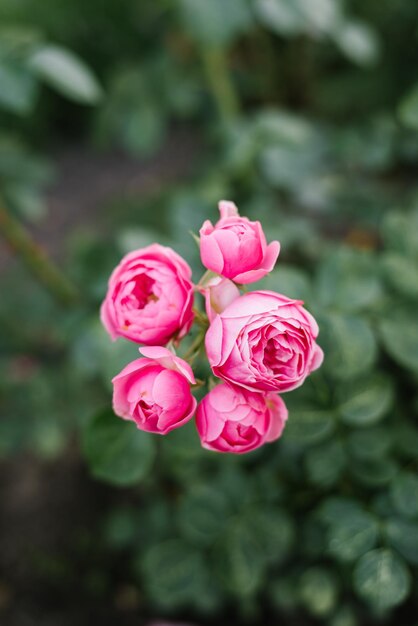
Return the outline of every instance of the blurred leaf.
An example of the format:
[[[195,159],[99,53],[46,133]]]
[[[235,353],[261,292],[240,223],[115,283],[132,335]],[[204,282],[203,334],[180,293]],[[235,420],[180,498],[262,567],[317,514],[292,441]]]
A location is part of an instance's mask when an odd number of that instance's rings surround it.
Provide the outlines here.
[[[391,486],[391,498],[394,505],[399,514],[408,518],[418,518],[418,476],[411,472],[404,471],[397,475],[394,479]]]
[[[328,551],[338,560],[346,562],[353,561],[375,546],[378,538],[378,523],[376,519],[368,513],[360,511],[352,511],[336,520],[330,525],[327,536],[328,542]]]
[[[338,590],[335,576],[329,571],[320,567],[313,567],[304,572],[299,583],[299,594],[302,602],[310,614],[318,618],[322,618],[329,615],[336,606],[338,594]]]
[[[0,109],[4,109],[13,113],[24,115],[30,113],[34,106],[37,94],[37,85],[33,76],[25,68],[0,60]]]
[[[290,442],[294,442],[303,445],[314,445],[326,439],[334,432],[336,420],[330,411],[320,410],[316,410],[313,408],[300,408],[292,411],[292,419],[287,423],[286,430],[286,437]]]
[[[401,315],[396,319],[394,315],[392,319],[388,319],[380,323],[380,332],[384,347],[393,359],[401,365],[410,369],[415,372],[418,372],[418,320],[416,314],[413,317],[406,313]]]
[[[323,521],[327,524],[338,524],[341,519],[358,516],[356,515],[362,512],[361,505],[354,500],[337,496],[333,496],[324,499],[317,512],[322,521]]]
[[[372,254],[341,247],[326,257],[319,267],[316,279],[316,293],[319,302],[325,307],[331,307],[348,312],[356,312],[374,305],[382,296],[382,288],[376,270],[376,260]]]
[[[349,468],[353,476],[361,483],[371,488],[379,487],[388,484],[393,478],[398,470],[398,467],[392,459],[388,458],[378,458],[376,459],[358,460],[354,463],[350,464]]]
[[[259,507],[249,512],[249,523],[252,528],[252,532],[256,540],[259,544],[261,553],[266,562],[276,566],[284,561],[288,555],[294,541],[295,537],[292,521],[285,511],[274,507],[264,509]]]
[[[334,28],[339,16],[338,5],[330,0],[256,0],[255,5],[255,10],[258,17],[263,24],[268,28],[279,34],[286,36],[298,34],[304,32],[314,36],[317,36],[330,31]]]
[[[418,523],[414,522],[408,522],[397,518],[393,518],[388,520],[385,526],[385,531],[389,542],[406,560],[415,565],[418,565]]]
[[[133,155],[142,156],[152,156],[160,146],[165,136],[166,128],[166,115],[152,102],[138,102],[135,108],[129,112],[125,113],[122,125],[123,138],[123,142],[126,147]]]
[[[188,32],[199,45],[208,46],[226,45],[239,35],[245,32],[251,24],[251,16],[247,0],[228,0],[227,4],[220,0],[181,0],[177,0],[181,10],[181,14],[186,28]]]
[[[373,65],[377,60],[379,56],[379,42],[375,32],[370,26],[365,23],[357,21],[344,21],[336,31],[334,37],[336,43],[344,54],[352,61],[360,65]]]
[[[137,562],[137,570],[141,573],[147,589],[154,603],[162,607],[171,609],[187,605],[198,599],[200,594],[204,592],[207,583],[206,572],[202,556],[199,552],[193,550],[185,543],[179,540],[173,539],[150,547],[142,559],[142,554]]]
[[[191,542],[204,546],[211,545],[216,538],[221,534],[227,522],[230,513],[230,507],[227,499],[224,494],[215,487],[207,485],[201,485],[195,487],[182,499],[179,510],[178,521],[181,533]]]
[[[29,56],[28,62],[28,66],[31,71],[60,93],[70,99],[83,104],[96,104],[102,96],[102,90],[97,80],[89,68],[74,54],[63,47],[49,45],[40,47]]]
[[[398,110],[399,117],[402,123],[409,128],[416,130],[418,129],[418,84],[416,84],[403,98],[400,103]]]
[[[302,20],[295,4],[288,0],[255,0],[255,10],[257,16],[264,26],[280,35],[291,35],[300,32],[302,25]]]
[[[232,592],[242,597],[253,593],[262,585],[265,568],[265,562],[259,542],[255,536],[248,520],[244,517],[235,519],[230,524],[229,532],[224,536],[222,543],[218,546],[217,563],[219,574],[225,586]]]
[[[382,232],[386,245],[391,249],[403,256],[405,255],[415,257],[418,255],[418,208],[413,211],[390,211],[385,216],[382,225]]]
[[[81,328],[78,336],[75,340],[72,347],[73,361],[76,368],[86,376],[91,377],[100,376],[105,385],[110,389],[112,378],[118,374],[129,362],[140,357],[137,344],[121,338],[114,342],[110,338],[98,319],[94,319],[86,329]]]
[[[377,427],[365,428],[361,430],[355,430],[348,435],[347,442],[350,453],[356,458],[363,460],[374,459],[385,456],[392,444],[392,433],[385,426]]]
[[[47,212],[47,208],[41,192],[37,185],[27,184],[20,182],[6,184],[3,191],[5,197],[10,206],[16,209],[24,218],[32,221],[36,221],[46,216]]]
[[[333,378],[339,380],[346,380],[363,375],[374,365],[377,355],[377,347],[374,335],[369,325],[360,317],[351,317],[334,314],[319,317],[319,325],[320,329],[319,342],[324,351],[325,356],[323,369]]]
[[[410,259],[403,255],[392,253],[388,253],[383,256],[382,262],[384,274],[388,282],[393,288],[397,292],[409,298],[418,298],[418,257],[415,259]]]
[[[337,483],[344,468],[346,460],[344,450],[340,441],[336,440],[314,448],[307,453],[305,461],[306,463],[306,471],[309,482],[322,487],[328,487]]]
[[[394,392],[391,380],[380,375],[374,375],[367,378],[351,382],[343,387],[340,396],[339,412],[343,421],[348,425],[360,427],[373,425],[382,419],[389,411],[393,405],[394,397]]]
[[[302,147],[308,145],[315,138],[313,126],[304,118],[291,113],[285,110],[271,108],[261,110],[254,119],[253,125],[253,129],[259,142],[262,147],[269,144],[281,144]]]
[[[262,289],[275,291],[281,293],[286,294],[287,297],[310,302],[312,292],[309,277],[305,272],[296,267],[284,264],[279,261],[276,269],[266,277],[260,285]]]
[[[302,180],[305,185],[310,185],[310,179],[318,175],[319,168],[318,155],[314,150],[288,145],[276,145],[264,148],[260,154],[260,166],[261,172],[267,182],[275,188],[282,188],[290,191],[297,190],[300,186]]]
[[[369,552],[362,557],[358,563],[354,571],[354,587],[359,596],[368,602],[378,610],[386,610],[396,606],[402,602],[407,596],[409,592],[411,583],[409,572],[402,559],[389,549],[380,548]]]
[[[95,477],[120,486],[125,486],[137,484],[142,479],[146,477],[154,458],[154,443],[152,436],[139,430],[134,424],[117,417],[110,411],[104,411],[95,416],[87,426],[83,435],[83,450],[92,472]]]

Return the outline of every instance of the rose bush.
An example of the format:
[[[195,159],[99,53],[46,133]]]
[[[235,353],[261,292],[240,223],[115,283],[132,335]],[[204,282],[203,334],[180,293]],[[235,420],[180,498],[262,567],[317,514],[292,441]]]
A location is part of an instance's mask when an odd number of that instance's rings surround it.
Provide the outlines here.
[[[146,358],[140,358],[127,365],[112,381],[114,390],[113,395],[113,407],[116,414],[122,418],[134,421],[139,428],[146,431],[161,434],[166,434],[175,428],[183,425],[193,417],[197,402],[191,394],[190,385],[195,383],[194,375],[188,363],[176,356],[166,348],[158,347],[146,347],[139,350]]]
[[[273,269],[280,251],[280,245],[278,241],[274,241],[267,245],[265,236],[260,222],[241,217],[235,204],[227,201],[220,201],[219,206],[221,218],[214,227],[209,220],[205,221],[200,231],[200,252],[203,265],[214,272],[241,284],[246,284],[254,282],[262,278]]]
[[[251,390],[285,392],[300,386],[308,375],[322,364],[323,352],[316,342],[318,326],[313,316],[304,309],[300,301],[292,300],[283,295],[267,291],[256,291],[244,295],[234,301],[214,319],[206,335],[206,348],[209,361],[215,375],[229,382]]]
[[[120,336],[135,342],[147,345],[166,345],[170,339],[183,337],[193,324],[193,286],[191,282],[191,270],[187,263],[172,249],[155,243],[145,248],[131,252],[124,257],[111,275],[107,294],[101,308],[101,320],[113,340]]]
[[[196,415],[197,430],[204,448],[221,452],[245,453],[255,449],[267,442],[271,442],[279,438],[283,430],[288,415],[286,407],[282,399],[276,394],[263,395],[237,388],[222,382],[209,392],[199,404]]]

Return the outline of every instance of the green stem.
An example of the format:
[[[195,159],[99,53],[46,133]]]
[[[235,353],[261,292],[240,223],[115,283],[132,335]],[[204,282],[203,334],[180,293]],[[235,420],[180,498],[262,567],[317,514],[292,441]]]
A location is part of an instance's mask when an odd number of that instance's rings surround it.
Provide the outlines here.
[[[230,75],[225,52],[222,48],[206,47],[201,50],[201,54],[203,63],[210,89],[217,106],[219,114],[223,122],[227,123],[235,119],[238,115],[240,107],[238,98]]]
[[[0,202],[0,232],[11,247],[13,251],[17,254],[32,273],[50,292],[56,300],[65,305],[72,304],[77,300],[79,295],[76,288],[53,263],[38,244],[33,241],[29,233],[20,223],[17,219],[13,217],[4,205]]]

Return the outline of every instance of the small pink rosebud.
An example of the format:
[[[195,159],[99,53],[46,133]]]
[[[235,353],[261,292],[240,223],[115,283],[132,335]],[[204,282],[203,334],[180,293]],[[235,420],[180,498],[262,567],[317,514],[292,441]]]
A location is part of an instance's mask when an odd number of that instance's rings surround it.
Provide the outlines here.
[[[236,205],[228,201],[220,201],[219,206],[221,218],[214,227],[210,221],[205,221],[200,231],[200,252],[203,265],[214,272],[237,283],[246,284],[260,280],[273,269],[280,251],[280,245],[278,241],[274,241],[268,245],[260,222],[250,220],[244,217],[240,217]]]
[[[199,290],[205,298],[205,304],[207,316],[210,323],[214,317],[225,309],[235,299],[240,296],[240,292],[237,286],[230,280],[218,276],[212,278],[203,286]]]

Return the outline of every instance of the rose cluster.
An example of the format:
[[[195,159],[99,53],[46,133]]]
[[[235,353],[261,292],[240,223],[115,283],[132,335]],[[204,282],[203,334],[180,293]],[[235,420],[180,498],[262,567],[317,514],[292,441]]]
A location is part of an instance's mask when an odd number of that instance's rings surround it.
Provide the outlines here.
[[[273,269],[280,251],[280,242],[267,243],[261,224],[240,216],[233,202],[221,201],[219,205],[221,219],[214,225],[206,220],[200,231],[200,251],[202,263],[208,270],[197,285],[193,285],[190,266],[170,248],[154,244],[127,254],[111,275],[107,294],[101,308],[101,321],[112,338],[123,337],[144,346],[139,349],[142,357],[128,364],[113,380],[113,409],[118,416],[135,422],[140,429],[154,433],[165,434],[183,425],[195,416],[197,428],[203,447],[222,452],[245,453],[280,437],[287,419],[287,409],[280,395],[301,385],[309,374],[321,365],[324,354],[316,342],[318,331],[317,323],[301,302],[271,291],[259,290],[248,293],[243,286],[261,279]],[[175,352],[195,322],[207,329],[204,339],[206,354],[214,376],[208,392],[198,405],[190,390],[204,383],[196,381],[186,355],[181,359]],[[194,295],[198,292],[204,296],[206,315],[194,308]]]

